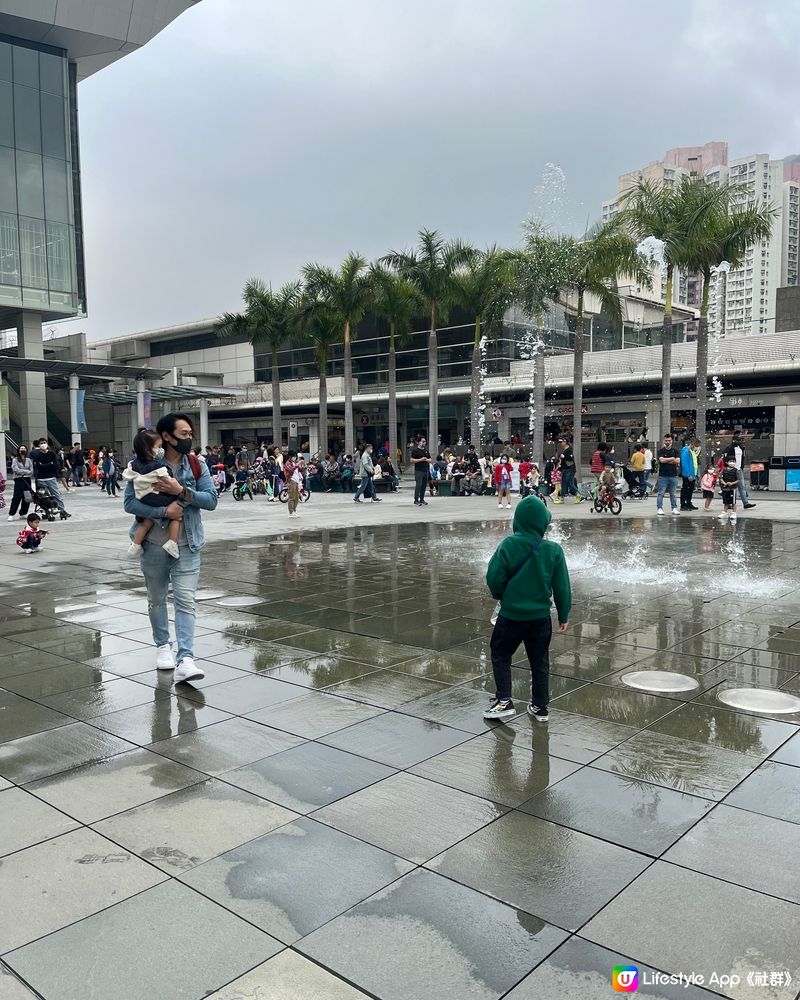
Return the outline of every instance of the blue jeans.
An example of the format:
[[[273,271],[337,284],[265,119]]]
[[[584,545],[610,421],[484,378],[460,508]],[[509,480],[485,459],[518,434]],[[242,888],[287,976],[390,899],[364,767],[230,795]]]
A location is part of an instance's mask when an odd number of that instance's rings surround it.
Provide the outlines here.
[[[577,496],[577,489],[574,468],[569,467],[565,467],[561,469],[562,475],[561,493],[562,497],[569,495]]]
[[[354,499],[358,499],[363,495],[369,498],[374,497],[374,491],[372,483],[372,478],[366,475],[362,475],[358,489],[355,494]]]
[[[59,511],[64,512],[65,508],[57,482],[55,478],[36,479],[37,487],[43,488],[53,499]]]
[[[743,505],[750,503],[746,490],[743,469],[737,470],[738,486],[738,490],[739,496]]]
[[[84,466],[73,466],[71,471],[73,482],[75,486],[81,485]]]
[[[180,559],[174,560],[159,544],[153,544],[145,540],[141,557],[141,566],[147,589],[149,615],[154,641],[157,646],[170,645],[167,594],[171,579],[175,612],[175,633],[177,648],[177,663],[185,656],[193,656],[193,647],[195,624],[195,594],[198,582],[201,562],[201,551],[192,552],[187,545],[180,545]]]
[[[672,509],[678,508],[677,495],[677,476],[667,476],[659,475],[657,482],[657,510],[663,509],[663,500],[665,493],[669,493]]]

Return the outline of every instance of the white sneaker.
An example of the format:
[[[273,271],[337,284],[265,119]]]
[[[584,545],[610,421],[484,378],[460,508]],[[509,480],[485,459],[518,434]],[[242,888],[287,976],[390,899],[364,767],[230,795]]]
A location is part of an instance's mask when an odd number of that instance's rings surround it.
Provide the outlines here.
[[[677,516],[680,514],[680,510],[677,508],[673,508],[672,510],[672,514],[676,516]]]
[[[658,509],[657,512],[657,516],[664,516],[664,512],[663,509]]]
[[[9,522],[13,521],[17,519],[16,515],[9,515],[7,519]]]
[[[508,509],[510,509],[512,504],[508,503],[504,506]]]
[[[737,515],[735,512],[730,514],[730,522],[732,523],[736,523],[737,521]]]
[[[498,509],[502,509],[502,506],[504,506],[500,503],[498,503]]]
[[[170,539],[161,546],[173,559],[180,559],[180,552],[179,547],[175,541]]]
[[[722,521],[727,520],[728,518],[728,513],[726,512],[722,512],[722,513],[718,515],[718,519]]]
[[[143,550],[143,546],[132,541],[127,551],[127,555],[130,559],[140,555]]]
[[[193,658],[187,656],[182,659],[175,670],[174,679],[175,684],[179,683],[202,679],[205,675],[203,669],[196,665]]]
[[[157,647],[156,668],[159,670],[175,670],[175,658],[170,644]]]

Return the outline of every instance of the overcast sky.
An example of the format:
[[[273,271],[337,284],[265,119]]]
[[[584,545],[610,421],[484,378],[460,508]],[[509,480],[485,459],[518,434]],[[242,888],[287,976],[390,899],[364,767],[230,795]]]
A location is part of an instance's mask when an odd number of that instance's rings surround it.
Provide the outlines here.
[[[81,84],[79,89],[89,318],[60,326],[61,332],[84,330],[94,339],[204,318],[238,306],[241,287],[254,274],[276,285],[295,278],[305,261],[336,263],[351,249],[372,257],[413,244],[418,228],[427,226],[481,245],[516,243],[524,217],[547,211],[562,228],[597,218],[602,200],[615,195],[617,175],[660,158],[669,147],[727,139],[732,157],[760,151],[779,157],[800,151],[800,119],[796,46],[800,31],[800,0],[756,4],[749,0],[673,0],[669,4],[627,0],[202,0],[148,45]],[[566,176],[565,193],[546,179],[554,163]]]

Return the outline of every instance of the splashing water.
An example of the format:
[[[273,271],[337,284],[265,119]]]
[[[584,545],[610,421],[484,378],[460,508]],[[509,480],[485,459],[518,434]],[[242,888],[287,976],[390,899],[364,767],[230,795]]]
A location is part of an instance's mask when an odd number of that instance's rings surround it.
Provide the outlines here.
[[[478,428],[480,438],[482,442],[485,429],[487,404],[490,402],[486,394],[485,387],[486,379],[488,375],[487,352],[488,339],[485,335],[480,338],[479,346],[481,361],[479,375],[479,401]]]
[[[721,363],[721,354],[722,342],[725,336],[726,299],[727,291],[727,275],[731,267],[730,262],[723,261],[711,270],[713,278],[711,311],[714,317],[714,321],[710,326],[710,334],[712,342],[712,355],[710,360],[709,371],[711,375],[712,392],[711,397],[718,406],[722,402],[723,385],[718,373]]]
[[[652,235],[644,238],[637,246],[637,252],[641,254],[653,265],[664,266],[665,262],[664,250],[666,242]]]
[[[520,355],[522,359],[530,361],[531,365],[530,379],[531,385],[535,385],[537,369],[537,364],[544,364],[544,354],[545,344],[538,331],[526,330],[520,341]],[[533,440],[536,424],[535,394],[532,390],[529,394],[528,407],[528,426],[531,443]],[[540,417],[543,421],[543,413]]]

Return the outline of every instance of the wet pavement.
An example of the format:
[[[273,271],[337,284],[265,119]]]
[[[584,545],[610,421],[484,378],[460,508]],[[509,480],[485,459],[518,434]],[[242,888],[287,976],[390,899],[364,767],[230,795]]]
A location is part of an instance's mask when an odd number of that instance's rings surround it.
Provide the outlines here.
[[[493,689],[489,651],[491,601],[483,587],[484,564],[509,525],[507,519],[419,522],[410,513],[393,524],[328,529],[304,526],[258,540],[249,529],[208,545],[203,561],[196,651],[207,677],[194,685],[171,685],[171,675],[156,672],[138,566],[121,558],[119,531],[75,532],[81,544],[15,562],[0,594],[0,1000],[359,1000],[528,1000],[611,997],[614,966],[638,966],[640,997],[662,1000],[720,995],[745,1000],[796,1000],[800,986],[800,715],[791,699],[800,695],[800,523],[760,517],[729,525],[712,518],[564,518],[552,530],[569,555],[575,602],[570,634],[553,638],[550,723],[533,723],[525,713],[530,678],[523,653],[515,657],[513,687],[518,716],[505,725],[485,723],[481,714]],[[681,973],[693,978],[689,987],[656,979]]]

